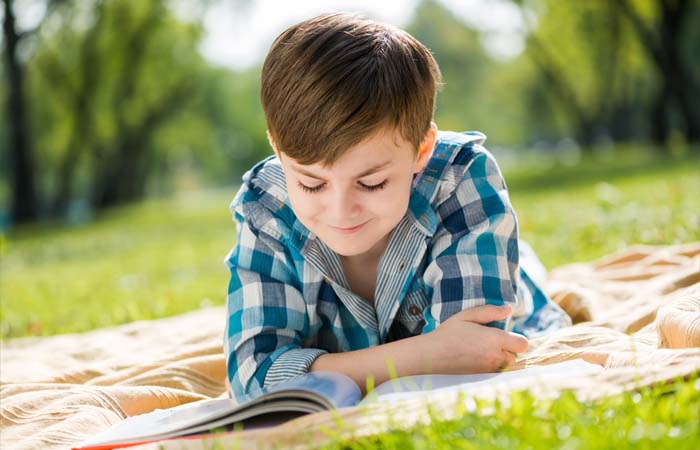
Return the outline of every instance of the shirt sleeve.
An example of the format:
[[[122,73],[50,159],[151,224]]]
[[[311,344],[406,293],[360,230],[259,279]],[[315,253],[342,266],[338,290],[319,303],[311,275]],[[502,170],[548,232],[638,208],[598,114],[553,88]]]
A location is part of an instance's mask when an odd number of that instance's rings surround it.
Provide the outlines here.
[[[487,304],[517,304],[518,260],[517,221],[509,199],[504,180],[495,160],[489,153],[478,153],[469,163],[468,168],[451,195],[438,206],[439,225],[433,238],[430,259],[424,274],[424,284],[431,303],[424,313],[426,322],[423,333],[430,332],[451,316],[465,309]],[[505,328],[505,321],[488,324],[500,328]]]
[[[233,398],[243,401],[260,393],[261,389],[306,372],[318,356],[328,352],[318,349],[302,348],[302,344],[309,332],[309,322],[305,303],[291,258],[278,239],[258,230],[253,231],[246,221],[237,216],[238,228],[238,240],[225,262],[229,268],[231,276],[228,288],[227,309],[228,318],[224,338],[224,350],[227,360],[227,374]]]

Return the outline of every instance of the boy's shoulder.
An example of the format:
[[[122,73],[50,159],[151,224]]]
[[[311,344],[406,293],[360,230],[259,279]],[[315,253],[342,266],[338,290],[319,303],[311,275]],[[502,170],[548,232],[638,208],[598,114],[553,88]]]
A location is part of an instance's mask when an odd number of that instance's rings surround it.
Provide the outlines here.
[[[487,139],[485,134],[477,131],[456,132],[452,131],[438,131],[437,141],[431,158],[426,168],[441,165],[446,169],[454,169],[458,170],[469,165],[476,155],[481,154],[490,154],[483,145]]]
[[[278,228],[278,221],[281,220],[291,227],[295,226],[296,219],[289,204],[283,169],[278,158],[274,154],[258,163],[243,175],[241,186],[230,206],[233,214],[252,223],[257,229],[263,229],[267,223],[275,222],[274,230]],[[421,190],[425,186],[435,186],[434,195],[428,195],[432,203],[439,203],[452,193],[478,155],[485,154],[488,158],[493,159],[490,153],[482,146],[487,137],[482,133],[474,131],[464,132],[439,131],[433,153],[424,170],[415,177],[414,190]]]
[[[292,228],[296,220],[289,204],[283,169],[278,158],[272,155],[257,163],[243,175],[241,185],[229,207],[235,220],[248,222],[254,231],[258,230],[265,231],[274,238],[281,239],[285,232],[281,228]]]
[[[422,172],[418,174],[414,181],[414,190],[420,191],[429,203],[435,208],[454,194],[458,186],[463,180],[477,176],[501,176],[494,157],[483,145],[487,137],[481,132],[473,131],[461,132],[439,131],[437,141],[431,158]],[[472,164],[480,158],[489,160],[490,164],[480,164],[477,170]],[[494,171],[494,173],[480,173],[485,166],[489,172]]]
[[[477,131],[465,131],[461,132],[438,130],[436,146],[443,145],[455,147],[462,147],[466,145],[481,145],[488,139],[484,133]]]

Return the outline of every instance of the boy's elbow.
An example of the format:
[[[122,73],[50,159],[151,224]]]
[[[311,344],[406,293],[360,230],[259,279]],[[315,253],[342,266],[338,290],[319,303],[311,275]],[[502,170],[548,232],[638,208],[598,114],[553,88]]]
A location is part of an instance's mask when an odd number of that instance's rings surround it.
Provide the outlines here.
[[[246,402],[259,395],[262,391],[261,387],[250,384],[245,385],[240,382],[240,380],[235,377],[229,380],[229,397],[237,401],[238,404],[242,404]]]
[[[246,370],[245,362],[239,366],[235,353],[231,353],[227,362],[227,374],[229,385],[229,396],[241,403],[242,403],[258,395],[262,392],[265,373],[267,368],[258,364],[253,370]],[[252,361],[253,365],[256,362]]]

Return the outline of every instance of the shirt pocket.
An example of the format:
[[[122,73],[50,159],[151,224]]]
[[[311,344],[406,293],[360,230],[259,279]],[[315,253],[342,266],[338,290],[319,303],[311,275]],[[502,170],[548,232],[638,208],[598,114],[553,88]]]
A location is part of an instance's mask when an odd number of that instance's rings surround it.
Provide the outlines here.
[[[423,312],[428,306],[429,302],[428,298],[423,289],[418,289],[407,294],[397,312],[396,321],[400,322],[403,326],[407,328],[411,334],[419,334],[424,326],[425,322]]]

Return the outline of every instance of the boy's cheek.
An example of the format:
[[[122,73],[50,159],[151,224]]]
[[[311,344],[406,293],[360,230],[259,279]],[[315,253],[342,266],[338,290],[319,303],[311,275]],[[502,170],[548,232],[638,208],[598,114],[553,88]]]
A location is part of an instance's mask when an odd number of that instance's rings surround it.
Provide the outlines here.
[[[322,222],[325,209],[323,201],[318,194],[312,197],[308,194],[304,193],[298,193],[294,195],[289,191],[289,198],[292,210],[297,218],[302,224],[308,228],[314,225],[314,222]]]
[[[307,200],[302,197],[290,196],[290,201],[292,209],[297,217],[302,219],[308,217],[312,217],[316,215],[317,203],[312,201]]]

